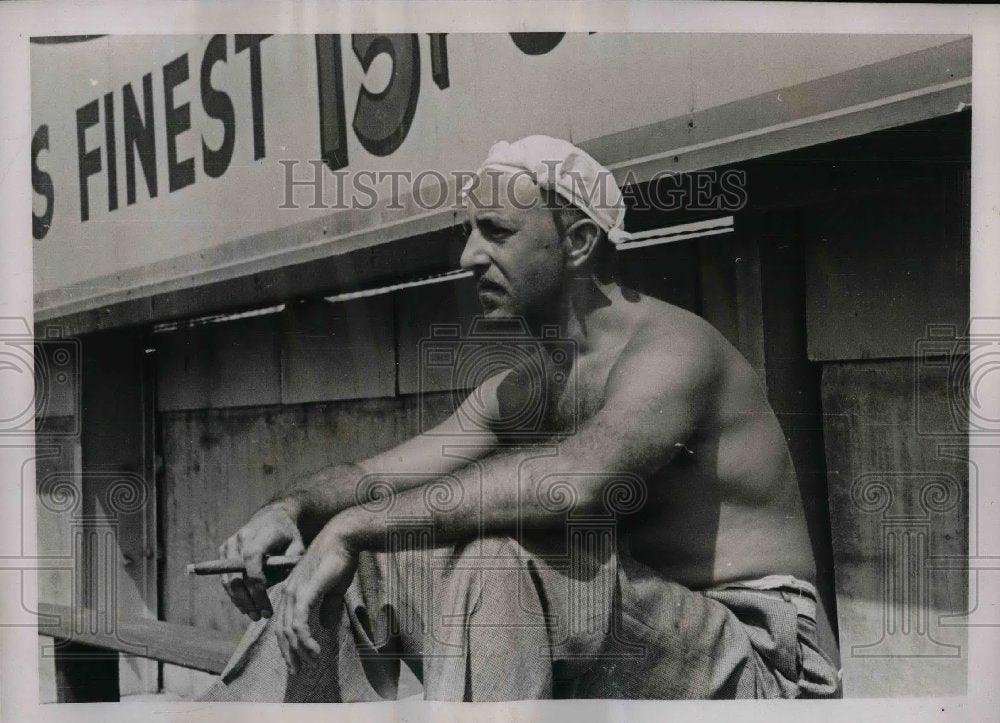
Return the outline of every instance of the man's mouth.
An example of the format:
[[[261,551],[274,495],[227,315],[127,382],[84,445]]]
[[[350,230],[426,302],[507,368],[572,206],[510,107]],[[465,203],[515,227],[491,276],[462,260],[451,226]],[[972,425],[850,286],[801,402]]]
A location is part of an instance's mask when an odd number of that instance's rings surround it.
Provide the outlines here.
[[[480,295],[487,294],[500,294],[504,293],[503,287],[494,282],[483,279],[478,281],[478,291]]]

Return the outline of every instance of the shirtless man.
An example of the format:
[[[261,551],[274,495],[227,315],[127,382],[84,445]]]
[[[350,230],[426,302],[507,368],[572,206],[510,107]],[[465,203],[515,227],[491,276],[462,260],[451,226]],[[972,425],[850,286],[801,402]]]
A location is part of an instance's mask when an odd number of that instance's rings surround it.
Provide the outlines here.
[[[829,696],[837,690],[836,671],[815,645],[814,563],[795,473],[782,430],[750,365],[714,328],[692,313],[621,288],[608,273],[624,214],[621,195],[606,169],[567,142],[535,136],[493,147],[468,196],[469,237],[460,264],[474,272],[484,312],[489,319],[520,318],[535,335],[548,324],[576,346],[568,369],[539,354],[549,380],[543,389],[542,442],[501,426],[507,408],[523,403],[527,372],[515,367],[491,377],[441,426],[361,463],[326,469],[263,508],[219,549],[223,557],[244,560],[247,572],[222,580],[235,605],[274,637],[250,634],[211,697],[314,699],[324,687],[329,700],[377,699],[394,693],[391,672],[373,672],[377,661],[392,657],[414,663],[429,697],[502,700],[517,697],[760,697]],[[552,555],[553,548],[568,549],[566,526],[575,519],[607,519],[611,488],[625,480],[630,501],[617,507],[614,548]],[[393,520],[428,520],[439,555],[416,561],[392,542]],[[389,608],[420,618],[419,630],[394,643],[373,619]],[[278,593],[262,570],[265,555],[304,552]],[[374,479],[393,488],[391,503],[368,504]],[[414,573],[422,594],[397,584],[389,601],[385,581]],[[246,660],[264,658],[275,642],[288,671]],[[582,624],[570,595],[585,596],[590,624]]]

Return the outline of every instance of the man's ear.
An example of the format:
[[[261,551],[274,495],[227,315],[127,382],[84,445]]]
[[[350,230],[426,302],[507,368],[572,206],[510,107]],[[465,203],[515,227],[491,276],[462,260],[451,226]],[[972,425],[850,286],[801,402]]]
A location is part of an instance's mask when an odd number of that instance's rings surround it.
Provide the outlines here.
[[[578,269],[585,265],[593,255],[601,236],[601,231],[598,225],[591,218],[582,218],[567,227],[563,236],[566,265],[568,269]]]

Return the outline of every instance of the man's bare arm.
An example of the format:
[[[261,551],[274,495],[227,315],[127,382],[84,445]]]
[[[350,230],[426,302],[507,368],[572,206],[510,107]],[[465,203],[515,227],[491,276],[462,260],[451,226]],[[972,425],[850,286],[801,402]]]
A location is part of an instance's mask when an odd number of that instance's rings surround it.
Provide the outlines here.
[[[535,448],[499,449],[488,457],[443,476],[423,488],[399,493],[392,506],[393,516],[431,518],[437,540],[455,540],[483,533],[549,528],[563,524],[569,495],[574,510],[580,514],[615,511],[606,496],[614,483],[643,487],[645,479],[667,464],[702,422],[717,382],[718,367],[712,350],[691,348],[665,355],[664,347],[653,340],[629,349],[609,375],[603,408],[581,426],[576,434],[560,442]],[[387,528],[385,512],[356,505],[336,515],[329,523],[350,550],[381,549],[385,543]],[[645,497],[644,488],[632,491]]]
[[[713,350],[691,348],[665,355],[665,347],[654,340],[627,350],[610,374],[603,408],[584,423],[575,435],[555,444],[548,455],[541,449],[502,450],[422,487],[397,494],[392,505],[392,517],[424,517],[433,521],[436,540],[464,539],[483,533],[557,527],[565,522],[564,495],[571,495],[578,512],[601,510],[611,482],[624,478],[642,486],[646,478],[670,462],[680,444],[687,443],[708,412],[720,372]],[[277,615],[275,633],[289,669],[296,671],[304,655],[320,653],[307,625],[311,609],[323,599],[336,600],[346,589],[353,575],[358,550],[383,550],[390,536],[392,521],[381,505],[378,510],[357,506],[340,512],[323,528],[291,574]],[[633,492],[645,499],[644,488]]]

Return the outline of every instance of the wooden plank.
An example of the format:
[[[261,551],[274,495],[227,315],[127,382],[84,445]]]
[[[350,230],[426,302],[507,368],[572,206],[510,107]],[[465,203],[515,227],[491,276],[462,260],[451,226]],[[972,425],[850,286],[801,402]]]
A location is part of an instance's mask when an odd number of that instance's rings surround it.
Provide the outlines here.
[[[210,404],[209,397],[211,370],[210,348],[211,330],[205,326],[152,334],[150,345],[155,351],[157,370],[156,396],[157,408],[161,411],[207,408]]]
[[[666,169],[680,172],[713,166],[869,132],[879,127],[877,119],[891,116],[907,118],[889,126],[912,122],[953,110],[955,104],[942,103],[937,112],[923,114],[908,105],[906,95],[971,76],[971,38],[960,38],[948,43],[687,114],[588,140],[582,146],[592,155],[623,173],[632,172],[643,181],[643,171],[652,166],[648,173]],[[888,106],[878,107],[880,100],[903,94]],[[641,162],[652,155],[655,163]],[[948,93],[944,89],[930,97]],[[961,86],[968,96],[968,85]]]
[[[451,390],[454,384],[452,369],[445,366],[425,364],[421,357],[422,343],[431,338],[443,325],[459,325],[459,335],[454,342],[459,345],[467,336],[473,318],[482,313],[474,282],[471,278],[409,289],[399,293],[397,300],[397,358],[399,363],[398,386],[400,395]]]
[[[280,403],[280,351],[278,339],[278,321],[277,314],[209,324],[211,359],[209,399],[211,406],[215,408],[276,404]]]
[[[48,312],[52,319],[62,325],[66,334],[76,335],[126,326],[182,319],[204,314],[233,312],[248,308],[273,305],[292,298],[372,287],[410,275],[418,277],[446,271],[457,266],[462,244],[460,218],[452,211],[444,228],[425,233],[418,229],[405,238],[393,240],[382,237],[380,245],[353,251],[338,249],[329,256],[300,263],[289,263],[278,268],[271,268],[225,280],[207,281],[197,287],[174,290],[162,290],[140,298],[131,298],[92,309],[75,311],[69,308]],[[317,224],[316,237],[323,236]]]
[[[700,276],[702,316],[725,336],[743,355],[757,372],[762,383],[766,383],[759,248],[753,234],[745,231],[741,222],[740,231],[722,238],[712,237],[700,241]]]
[[[965,628],[943,625],[940,616],[967,611],[968,576],[963,570],[936,571],[929,568],[927,557],[941,555],[964,559],[968,556],[968,464],[953,449],[966,443],[955,435],[947,367],[917,367],[913,360],[825,364],[822,379],[825,440],[845,696],[944,695],[963,694],[966,682]],[[916,424],[918,413],[930,429],[942,431],[940,435],[920,434]],[[940,448],[945,442],[952,446],[951,452]]]
[[[698,277],[699,247],[698,240],[689,240],[654,246],[618,253],[619,279],[624,286],[655,297],[695,313],[701,313],[701,300]],[[634,212],[630,217],[630,230],[639,231],[660,227],[669,223],[662,213],[652,212],[645,214]]]
[[[295,305],[282,316],[281,353],[281,400],[283,404],[393,396],[395,392],[396,375],[393,308],[392,296],[386,294],[352,301],[332,303],[321,300]]]
[[[215,630],[195,628],[157,620],[133,618],[118,619],[114,631],[88,629],[86,625],[77,625],[77,620],[89,620],[94,613],[88,610],[44,603],[39,603],[39,614],[48,620],[38,626],[39,635],[50,636],[58,640],[71,642],[73,646],[55,646],[55,653],[69,657],[73,651],[88,659],[95,656],[100,659],[107,659],[106,655],[95,654],[93,649],[120,652],[126,655],[136,655],[193,669],[218,674],[222,671],[235,650],[239,637],[232,634]],[[114,680],[117,686],[117,671]]]
[[[814,361],[911,357],[918,342],[925,337],[930,324],[952,324],[964,329],[969,316],[969,227],[961,223],[967,212],[967,203],[962,201],[965,176],[961,168],[942,167],[935,182],[922,187],[899,188],[872,196],[840,199],[807,215],[807,314],[810,358]]]
[[[36,446],[36,521],[37,554],[42,557],[63,559],[61,568],[37,571],[38,598],[47,602],[63,604],[75,604],[74,595],[79,596],[81,591],[74,584],[74,539],[73,521],[82,515],[82,501],[83,497],[80,446],[78,440],[66,439],[55,445]]]
[[[81,440],[83,506],[72,528],[83,582],[82,603],[108,619],[119,617],[157,617],[155,490],[148,474],[153,453],[150,429],[152,411],[146,403],[146,357],[143,330],[131,329],[88,336],[83,343],[82,431]],[[145,660],[125,659],[121,661],[121,693],[154,692],[158,686],[158,666]]]

